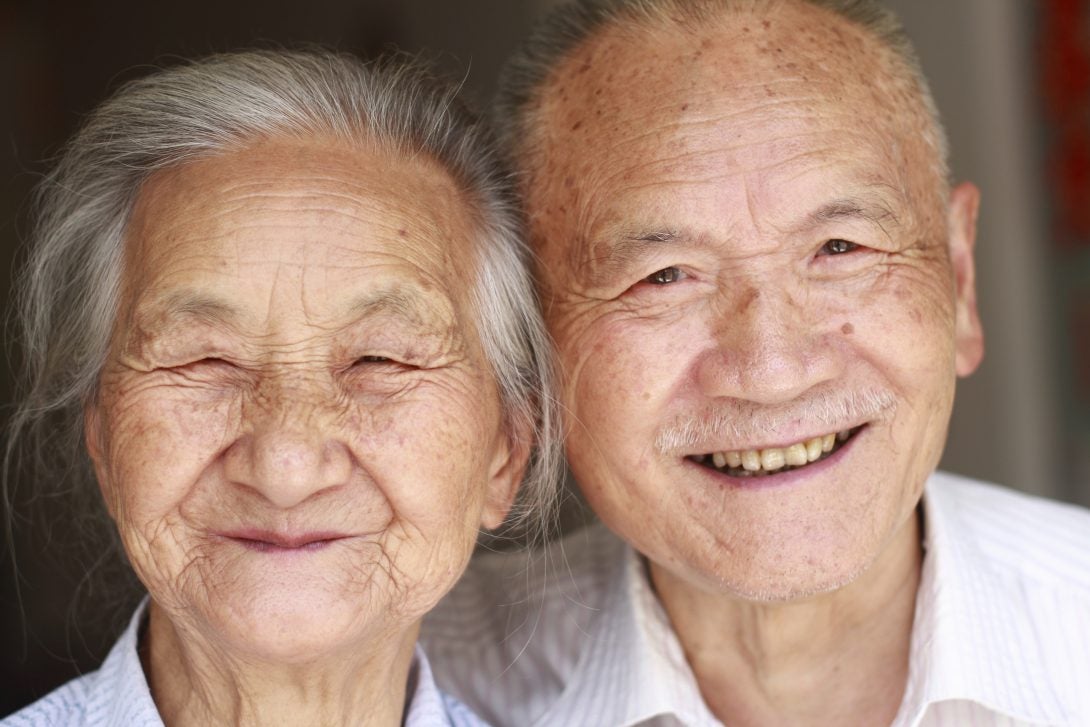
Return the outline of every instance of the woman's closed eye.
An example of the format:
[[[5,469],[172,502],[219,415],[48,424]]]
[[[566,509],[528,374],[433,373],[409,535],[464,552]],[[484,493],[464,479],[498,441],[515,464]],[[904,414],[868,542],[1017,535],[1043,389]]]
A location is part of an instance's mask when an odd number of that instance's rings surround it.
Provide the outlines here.
[[[234,369],[235,365],[223,358],[216,356],[206,356],[181,363],[162,366],[162,370],[179,373],[210,373],[220,370],[225,370]]]
[[[406,356],[393,357],[380,354],[368,354],[356,358],[352,365],[353,369],[357,371],[386,372],[406,371],[419,367],[405,360]]]

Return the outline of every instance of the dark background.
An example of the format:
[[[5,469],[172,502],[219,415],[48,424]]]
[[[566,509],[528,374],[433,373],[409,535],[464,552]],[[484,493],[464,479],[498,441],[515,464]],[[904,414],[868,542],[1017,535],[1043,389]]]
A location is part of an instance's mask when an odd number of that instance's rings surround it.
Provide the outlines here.
[[[989,353],[981,372],[961,388],[944,467],[1046,495],[1090,505],[1090,221],[1090,0],[890,0],[917,42],[952,138],[956,176],[976,180],[985,192],[977,272]],[[411,51],[423,49],[465,81],[466,95],[480,104],[489,99],[498,67],[539,13],[556,0],[217,0],[192,0],[182,3],[70,0],[0,2],[0,300],[8,301],[12,266],[28,233],[29,191],[84,115],[122,82],[180,58],[242,47],[316,42],[369,57],[392,46]],[[14,510],[20,515],[35,509],[45,517],[16,521],[14,544],[20,575],[17,582],[7,541],[0,556],[0,715],[4,715],[85,670],[96,666],[128,618],[131,597],[110,598],[79,588],[94,553],[72,560],[63,547],[71,539],[62,504],[34,502],[33,482],[18,489]],[[6,366],[0,367],[0,402],[10,403],[16,349],[5,334]],[[81,603],[116,601],[115,613],[104,623],[87,623]]]
[[[207,53],[257,45],[265,47],[315,42],[366,57],[394,48],[426,52],[456,77],[465,76],[465,93],[480,106],[488,100],[499,64],[527,29],[535,9],[529,3],[498,0],[393,0],[305,0],[188,0],[184,2],[49,0],[0,4],[0,182],[0,296],[8,302],[12,262],[28,236],[29,191],[85,114],[124,81],[144,74],[152,68]],[[133,601],[125,595],[96,593],[83,578],[96,553],[72,558],[63,504],[33,501],[33,483],[21,483],[14,509],[21,515],[33,511],[33,520],[16,522],[15,545],[21,588],[16,592],[9,547],[5,542],[0,559],[0,716],[5,715],[88,668],[95,668],[127,620]],[[12,365],[0,367],[0,396],[5,404],[12,400]],[[111,602],[106,620],[87,621],[85,604]],[[14,364],[18,357],[5,336],[6,360]]]

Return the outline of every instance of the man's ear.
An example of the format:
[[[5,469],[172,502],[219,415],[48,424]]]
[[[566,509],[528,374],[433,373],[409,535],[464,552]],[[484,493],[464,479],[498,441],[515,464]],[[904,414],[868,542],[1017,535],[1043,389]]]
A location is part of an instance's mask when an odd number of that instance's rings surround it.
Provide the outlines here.
[[[105,475],[101,418],[97,404],[90,402],[85,405],[83,411],[84,443],[91,460],[101,494],[111,517],[115,517],[113,499],[110,492]]]
[[[976,301],[974,249],[980,198],[980,190],[972,183],[963,183],[952,190],[949,203],[948,221],[949,253],[955,281],[955,303],[956,323],[955,332],[956,374],[964,378],[974,372],[981,362],[984,352],[983,334]]]
[[[481,522],[482,527],[489,530],[494,530],[502,524],[510,511],[529,460],[532,439],[529,422],[524,422],[513,427],[509,427],[499,433],[493,451],[493,457],[489,467],[489,477]]]

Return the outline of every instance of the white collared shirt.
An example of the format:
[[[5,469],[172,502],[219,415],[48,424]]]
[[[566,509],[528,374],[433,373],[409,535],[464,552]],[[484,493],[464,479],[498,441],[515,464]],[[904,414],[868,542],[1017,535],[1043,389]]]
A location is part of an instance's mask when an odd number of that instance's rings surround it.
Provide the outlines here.
[[[148,603],[145,599],[99,669],[69,682],[32,704],[0,721],[0,727],[162,727],[163,722],[155,705],[141,665],[137,649],[140,625]],[[418,644],[415,652],[409,679],[409,689],[411,696],[403,722],[404,727],[489,727],[463,704],[439,691],[435,684],[428,660]]]
[[[939,472],[928,481],[924,497],[925,555],[917,599],[908,682],[894,727],[937,727],[1041,725],[1090,726],[1090,511],[1035,498]],[[631,725],[721,725],[705,705],[679,643],[648,581],[640,556],[599,524],[559,540],[531,567],[525,555],[489,555],[476,561],[458,586],[425,621],[423,638],[440,685],[494,724],[524,727],[625,727]]]

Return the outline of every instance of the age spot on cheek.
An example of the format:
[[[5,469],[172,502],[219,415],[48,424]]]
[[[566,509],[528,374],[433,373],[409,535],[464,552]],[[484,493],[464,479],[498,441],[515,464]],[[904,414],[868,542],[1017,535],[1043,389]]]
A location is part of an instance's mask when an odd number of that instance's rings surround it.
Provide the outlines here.
[[[852,335],[855,329],[852,323],[847,322],[842,325],[841,330],[844,335]]]

